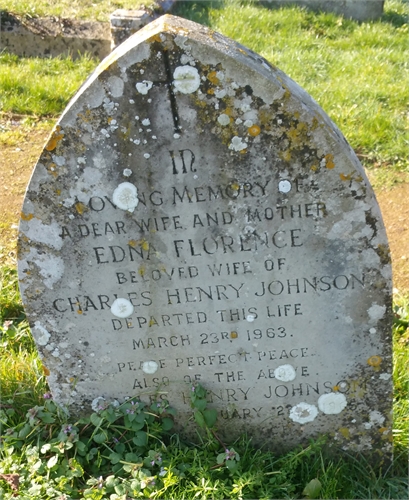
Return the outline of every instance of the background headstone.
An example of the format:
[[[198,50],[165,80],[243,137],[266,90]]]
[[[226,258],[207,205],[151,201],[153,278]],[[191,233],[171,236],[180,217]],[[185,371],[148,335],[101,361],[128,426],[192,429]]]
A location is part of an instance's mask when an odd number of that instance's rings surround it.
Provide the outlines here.
[[[165,15],[130,38],[104,60],[67,108],[46,145],[31,180],[24,203],[19,236],[19,275],[23,298],[32,331],[48,372],[53,397],[75,414],[89,412],[102,402],[136,395],[165,397],[179,410],[178,423],[182,429],[191,415],[189,393],[197,381],[209,391],[209,405],[219,410],[218,429],[223,438],[233,438],[246,431],[259,443],[284,449],[324,433],[343,449],[373,453],[373,457],[387,457],[391,448],[391,274],[388,247],[380,213],[362,167],[342,135],[314,101],[288,77],[259,56],[219,34],[185,20]]]

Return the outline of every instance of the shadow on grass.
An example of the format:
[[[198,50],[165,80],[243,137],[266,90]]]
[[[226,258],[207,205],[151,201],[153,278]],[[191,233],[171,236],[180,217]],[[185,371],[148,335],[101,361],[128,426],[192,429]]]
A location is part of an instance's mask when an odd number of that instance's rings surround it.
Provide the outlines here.
[[[178,16],[182,17],[206,26],[210,26],[211,22],[209,15],[210,10],[215,9],[220,9],[225,6],[226,0],[204,1],[178,1],[175,6],[172,10],[172,14]]]
[[[406,15],[400,14],[397,12],[391,11],[387,11],[389,12],[384,12],[381,18],[381,21],[390,24],[396,28],[399,28],[408,23],[408,16]]]

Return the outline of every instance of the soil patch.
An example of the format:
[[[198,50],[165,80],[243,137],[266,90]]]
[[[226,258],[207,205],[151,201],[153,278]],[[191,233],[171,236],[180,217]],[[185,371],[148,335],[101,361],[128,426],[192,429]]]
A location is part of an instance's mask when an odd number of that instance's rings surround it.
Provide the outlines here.
[[[0,211],[2,215],[0,223],[0,265],[16,266],[16,242],[19,217],[26,187],[36,162],[43,148],[51,129],[43,129],[19,127],[19,140],[8,144],[2,144],[0,152]],[[393,269],[394,286],[401,294],[409,295],[409,183],[407,182],[395,186],[389,189],[377,190],[376,194],[382,213],[388,236],[391,250]]]

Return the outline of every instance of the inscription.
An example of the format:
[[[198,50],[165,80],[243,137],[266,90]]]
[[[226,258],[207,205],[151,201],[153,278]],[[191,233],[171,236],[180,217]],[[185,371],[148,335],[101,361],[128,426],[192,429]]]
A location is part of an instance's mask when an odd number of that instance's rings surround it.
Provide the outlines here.
[[[221,388],[209,390],[209,403],[239,404],[254,396],[252,384],[264,383],[261,397],[265,400],[294,399],[333,392],[335,386],[327,381],[314,380],[309,362],[317,355],[309,345],[293,345],[293,338],[299,336],[298,328],[288,327],[286,321],[301,319],[307,312],[302,300],[278,300],[284,296],[316,295],[329,291],[362,290],[365,286],[365,274],[349,272],[308,276],[291,276],[294,265],[289,251],[301,252],[312,230],[312,226],[287,227],[282,225],[300,220],[315,221],[327,217],[326,202],[313,200],[300,203],[282,202],[279,193],[307,193],[317,191],[317,185],[305,178],[281,181],[266,178],[247,182],[234,179],[219,185],[173,185],[164,193],[161,189],[137,193],[141,207],[173,207],[205,204],[206,209],[187,212],[144,215],[136,214],[125,221],[87,222],[62,226],[61,238],[98,239],[99,244],[91,247],[94,266],[113,267],[113,280],[118,287],[128,289],[118,294],[80,295],[54,299],[53,308],[60,313],[85,314],[109,310],[114,300],[120,297],[128,300],[134,308],[133,314],[125,318],[110,318],[112,332],[127,341],[130,351],[151,361],[118,360],[114,371],[121,375],[136,373],[136,378],[128,382],[133,390],[156,390],[170,386],[169,375],[160,375],[161,370],[170,370],[182,383],[191,384],[207,378]],[[220,415],[223,420],[245,420],[274,412],[281,417],[293,406],[249,406],[244,408],[225,407]],[[172,175],[186,177],[199,171],[195,153],[192,149],[169,150]],[[170,234],[167,252],[183,265],[162,265],[158,260],[161,245],[157,241],[161,234]],[[85,206],[89,213],[118,208],[106,197],[91,197]],[[241,199],[250,205],[244,210],[218,209],[217,205],[236,202]],[[238,307],[219,307],[210,312],[206,304],[239,302]],[[233,258],[242,253],[250,255],[264,254],[261,260]],[[208,326],[197,331],[177,332],[177,328]],[[158,373],[143,372],[146,364],[154,366]],[[154,314],[144,314],[141,309],[155,306]],[[183,390],[181,396],[185,404],[190,404],[189,396]],[[252,306],[239,304],[249,298],[256,302]],[[248,327],[254,322],[262,321],[263,327]],[[189,237],[189,229],[194,229],[199,237]],[[286,383],[277,373],[289,373]],[[177,306],[190,307],[188,311],[175,311]],[[157,283],[160,287],[154,293],[148,288]],[[252,280],[254,274],[260,274],[264,279]],[[129,291],[129,287],[138,287],[138,292]],[[244,366],[255,367],[250,372]],[[303,381],[291,380],[298,377]],[[251,206],[257,200],[258,206]]]

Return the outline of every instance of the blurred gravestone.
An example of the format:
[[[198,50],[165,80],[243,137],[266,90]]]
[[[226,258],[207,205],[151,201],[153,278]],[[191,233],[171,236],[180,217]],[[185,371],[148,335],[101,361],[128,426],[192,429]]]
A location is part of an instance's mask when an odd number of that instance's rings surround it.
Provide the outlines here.
[[[33,174],[24,202],[19,239],[19,275],[23,298],[32,331],[48,372],[53,397],[75,414],[88,412],[100,402],[136,395],[167,397],[179,411],[178,424],[182,429],[191,415],[189,393],[197,381],[207,389],[210,406],[219,409],[218,432],[227,439],[246,431],[259,443],[287,448],[327,432],[342,448],[387,457],[391,448],[391,316],[389,251],[380,213],[361,165],[341,134],[314,101],[286,75],[249,50],[199,25],[166,15],[135,34],[105,59],[71,102],[48,141]]]

